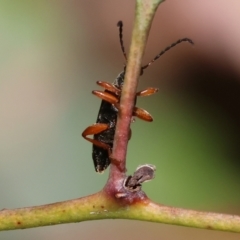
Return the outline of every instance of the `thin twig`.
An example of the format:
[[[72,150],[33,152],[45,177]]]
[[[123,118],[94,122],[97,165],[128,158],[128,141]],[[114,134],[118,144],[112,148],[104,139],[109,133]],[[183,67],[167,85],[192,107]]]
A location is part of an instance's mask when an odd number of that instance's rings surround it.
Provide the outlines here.
[[[142,63],[142,60],[148,36],[152,21],[158,6],[163,0],[136,0],[135,18],[130,48],[130,49],[126,71],[121,97],[120,106],[120,110],[117,122],[112,155],[112,158],[117,160],[119,162],[118,166],[112,164],[110,168],[110,173],[109,180],[112,186],[112,181],[123,177],[126,169],[126,157],[128,140],[129,136],[129,132],[134,104],[136,91]]]

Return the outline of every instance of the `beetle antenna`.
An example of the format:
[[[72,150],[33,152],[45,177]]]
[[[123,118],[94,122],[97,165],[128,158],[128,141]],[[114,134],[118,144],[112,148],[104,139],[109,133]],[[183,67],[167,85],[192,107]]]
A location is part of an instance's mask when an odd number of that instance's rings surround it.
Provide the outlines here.
[[[149,66],[161,56],[166,52],[169,50],[182,42],[188,42],[193,45],[194,43],[191,39],[187,38],[182,38],[184,39],[180,39],[174,43],[173,43],[169,46],[167,47],[163,50],[151,61],[146,65],[141,68],[141,72]]]
[[[117,25],[119,28],[119,36],[121,48],[123,54],[126,61],[127,63],[127,58],[123,42],[123,22],[121,21],[120,20],[117,24]]]

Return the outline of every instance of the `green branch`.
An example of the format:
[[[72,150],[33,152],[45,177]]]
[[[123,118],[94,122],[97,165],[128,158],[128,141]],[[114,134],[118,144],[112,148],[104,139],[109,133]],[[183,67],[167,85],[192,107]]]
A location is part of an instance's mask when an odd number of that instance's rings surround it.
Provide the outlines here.
[[[231,215],[195,211],[169,207],[153,203],[140,191],[142,198],[141,202],[130,204],[115,198],[116,197],[110,197],[104,190],[93,195],[73,200],[40,206],[36,207],[24,208],[12,210],[5,209],[0,212],[0,230],[7,230],[31,228],[52,225],[103,219],[131,219],[171,224],[207,229],[227,231],[236,232],[240,232],[240,217]]]

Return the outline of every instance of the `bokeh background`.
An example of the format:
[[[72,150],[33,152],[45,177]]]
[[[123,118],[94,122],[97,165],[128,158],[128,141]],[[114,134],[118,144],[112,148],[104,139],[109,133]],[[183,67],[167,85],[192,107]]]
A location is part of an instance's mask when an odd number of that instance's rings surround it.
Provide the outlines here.
[[[97,89],[96,80],[112,81],[123,68],[124,60],[120,48],[116,23],[122,19],[124,23],[124,41],[127,51],[129,46],[134,14],[134,1],[125,0],[85,1],[62,0],[48,1],[13,0],[0,2],[0,181],[0,208],[17,208],[44,204],[81,197],[96,192],[104,186],[108,176],[108,171],[101,175],[95,173],[91,157],[91,145],[81,137],[81,132],[89,125],[95,122],[101,101],[92,95],[91,90]],[[160,88],[159,93],[151,97],[138,99],[137,106],[147,109],[155,118],[152,124],[137,120],[132,126],[133,135],[129,145],[127,165],[130,175],[139,164],[148,163],[156,165],[157,169],[155,180],[145,184],[143,188],[154,201],[179,207],[233,214],[240,214],[240,74],[240,32],[239,28],[240,14],[240,4],[238,0],[219,1],[168,0],[159,7],[153,23],[144,59],[144,65],[164,48],[180,38],[189,37],[195,42],[194,47],[187,43],[182,43],[163,56],[145,71],[141,78],[139,90],[149,86]],[[239,239],[239,234],[225,233],[136,221],[118,220],[104,220],[24,230],[0,232],[0,240],[87,239],[171,239],[180,240],[193,239],[230,240]]]

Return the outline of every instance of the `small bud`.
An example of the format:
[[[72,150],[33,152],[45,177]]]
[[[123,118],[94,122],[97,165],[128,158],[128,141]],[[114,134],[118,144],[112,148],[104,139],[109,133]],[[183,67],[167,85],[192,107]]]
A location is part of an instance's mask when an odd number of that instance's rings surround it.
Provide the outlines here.
[[[149,181],[153,179],[155,177],[154,172],[156,171],[156,167],[154,165],[148,164],[144,164],[146,165],[140,165],[136,170],[133,175],[134,176],[128,176],[125,181],[123,185],[131,191],[137,191],[141,189],[141,184],[147,181]]]

